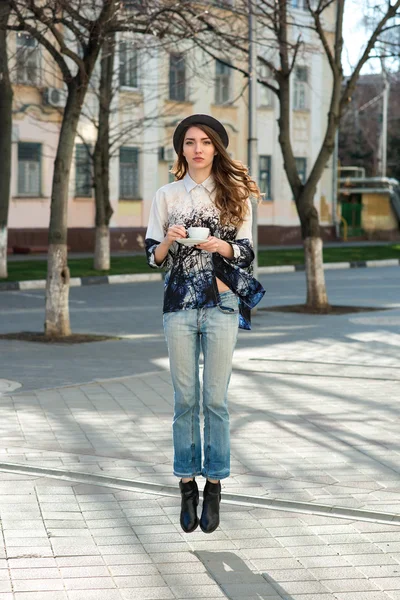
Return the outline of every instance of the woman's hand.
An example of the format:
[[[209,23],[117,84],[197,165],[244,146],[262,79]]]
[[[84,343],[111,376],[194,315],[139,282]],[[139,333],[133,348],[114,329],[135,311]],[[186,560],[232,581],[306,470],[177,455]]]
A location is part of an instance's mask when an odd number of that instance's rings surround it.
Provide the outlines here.
[[[195,246],[198,249],[207,251],[211,253],[218,253],[225,258],[232,259],[234,255],[233,249],[231,244],[213,236],[209,236],[207,240],[204,242]]]
[[[196,248],[207,251],[211,253],[219,252],[219,250],[221,246],[222,240],[213,236],[209,236],[206,241],[200,244],[196,245]]]
[[[172,225],[168,230],[164,239],[165,245],[166,243],[169,247],[170,246],[178,239],[185,238],[187,237],[187,233],[185,227],[182,225]]]

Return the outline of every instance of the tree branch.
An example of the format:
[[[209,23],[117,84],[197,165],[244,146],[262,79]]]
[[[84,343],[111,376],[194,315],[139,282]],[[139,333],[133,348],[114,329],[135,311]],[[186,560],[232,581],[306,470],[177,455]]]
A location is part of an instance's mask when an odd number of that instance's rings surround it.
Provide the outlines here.
[[[34,27],[29,24],[18,8],[17,4],[14,0],[10,0],[11,6],[20,24],[22,30],[26,31],[42,45],[48,51],[59,67],[63,75],[63,77],[66,82],[72,80],[72,74],[66,62],[60,53],[50,41],[40,32]]]

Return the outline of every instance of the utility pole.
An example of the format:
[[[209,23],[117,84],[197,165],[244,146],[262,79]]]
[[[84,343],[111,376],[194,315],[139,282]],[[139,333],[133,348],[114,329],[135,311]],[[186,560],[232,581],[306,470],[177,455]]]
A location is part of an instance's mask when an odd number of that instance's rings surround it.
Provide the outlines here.
[[[256,35],[256,17],[254,13],[252,0],[248,0],[248,30],[249,56],[248,61],[249,83],[248,110],[248,165],[251,177],[257,181],[258,177],[258,152],[256,132],[257,130],[257,58]],[[254,271],[254,276],[257,277],[258,271],[258,213],[257,215],[258,204],[256,198],[251,198],[252,206],[252,233],[255,258],[253,265]]]
[[[381,61],[382,66],[383,86],[383,102],[382,113],[383,111],[382,120],[382,134],[381,141],[382,139],[381,156],[381,176],[386,178],[387,172],[387,136],[388,114],[388,108],[389,96],[390,84],[385,66],[383,58]]]

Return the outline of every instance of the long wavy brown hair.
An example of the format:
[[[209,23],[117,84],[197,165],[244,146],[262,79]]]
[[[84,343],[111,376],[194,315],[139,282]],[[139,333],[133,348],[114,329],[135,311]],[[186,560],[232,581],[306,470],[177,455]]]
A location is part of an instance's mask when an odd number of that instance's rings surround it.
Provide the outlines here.
[[[219,209],[221,221],[223,225],[231,224],[237,228],[241,226],[248,212],[247,199],[252,196],[260,200],[262,196],[257,185],[250,177],[247,169],[240,161],[235,161],[230,157],[217,133],[211,128],[202,124],[193,124],[188,127],[198,127],[207,135],[213,144],[217,153],[213,160],[212,171],[216,187],[215,194],[215,205]],[[174,174],[176,180],[182,180],[188,170],[188,165],[183,153],[183,146],[186,133],[182,136],[178,153],[178,157],[170,172]]]

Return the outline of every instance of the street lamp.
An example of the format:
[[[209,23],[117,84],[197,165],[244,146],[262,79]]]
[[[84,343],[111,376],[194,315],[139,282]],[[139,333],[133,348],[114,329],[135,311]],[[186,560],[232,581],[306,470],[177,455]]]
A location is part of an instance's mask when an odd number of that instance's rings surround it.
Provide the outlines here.
[[[256,17],[253,11],[252,0],[248,0],[248,42],[249,46],[248,61],[249,84],[248,117],[248,165],[251,177],[255,180],[257,179],[258,163],[258,152],[256,132],[257,128],[257,60],[256,33]],[[252,230],[253,244],[255,257],[253,265],[255,278],[257,277],[258,269],[258,221],[257,206],[258,208],[257,198],[251,198],[252,206]]]

